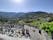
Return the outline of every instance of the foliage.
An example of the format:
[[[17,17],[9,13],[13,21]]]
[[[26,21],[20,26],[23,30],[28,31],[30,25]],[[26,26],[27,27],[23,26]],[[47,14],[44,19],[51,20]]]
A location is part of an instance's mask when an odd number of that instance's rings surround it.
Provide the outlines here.
[[[53,32],[53,22],[43,22],[37,21],[33,21],[32,25],[33,24],[36,28],[36,26],[40,29],[44,30],[45,31],[49,34]]]
[[[9,22],[9,20],[11,25],[12,23],[15,24],[21,24],[21,25],[25,24],[29,24],[38,28],[41,29],[45,30],[48,34],[52,32],[53,32],[53,14],[45,12],[37,11],[39,12],[32,12],[24,13],[20,13],[16,14],[15,12],[16,15],[13,14],[15,13],[10,14],[12,13],[9,14],[8,12],[8,16],[6,12],[5,11],[5,15],[3,14],[4,12],[0,12],[0,21],[1,23],[5,22]],[[15,16],[12,16],[13,15]]]

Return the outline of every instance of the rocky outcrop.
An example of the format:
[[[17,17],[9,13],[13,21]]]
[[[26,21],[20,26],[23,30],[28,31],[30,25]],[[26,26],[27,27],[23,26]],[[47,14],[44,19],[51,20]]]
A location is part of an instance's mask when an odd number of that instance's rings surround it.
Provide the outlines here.
[[[42,30],[40,30],[34,27],[30,27],[26,25],[25,24],[24,28],[29,30],[29,32],[31,40],[51,40],[53,39],[49,38],[47,33]]]
[[[21,26],[15,25],[11,26],[13,25],[8,26],[7,24],[7,28],[5,25],[3,28],[1,32],[0,31],[1,35],[2,33],[7,35],[11,37],[15,37],[18,38],[19,37],[20,38],[25,37],[26,38],[30,38],[30,40],[51,40],[53,39],[49,38],[47,33],[43,30],[41,30],[37,28],[30,26],[25,25]],[[1,27],[0,26],[0,28],[1,28]]]

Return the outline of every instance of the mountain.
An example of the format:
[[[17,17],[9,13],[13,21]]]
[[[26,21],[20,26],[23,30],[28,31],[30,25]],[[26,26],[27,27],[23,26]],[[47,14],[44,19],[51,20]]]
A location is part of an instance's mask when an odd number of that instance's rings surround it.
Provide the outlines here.
[[[4,17],[9,18],[15,15],[15,13],[13,12],[0,12],[0,17]]]
[[[25,13],[21,13],[11,12],[0,12],[0,17],[5,18],[15,18],[19,17]]]
[[[28,13],[20,12],[19,13],[13,12],[0,12],[0,17],[9,18],[33,18],[37,16],[38,17],[44,17],[51,16],[52,15],[53,17],[53,14],[50,14],[46,12],[38,11],[36,12],[26,12]]]
[[[35,12],[30,12],[26,13],[22,16],[19,17],[22,18],[29,18],[40,17],[46,17],[51,14],[48,14],[50,13],[39,11]],[[53,15],[53,14],[52,13],[52,15]]]
[[[12,17],[17,18],[21,17],[26,14],[22,12],[18,12],[20,13],[17,13]]]

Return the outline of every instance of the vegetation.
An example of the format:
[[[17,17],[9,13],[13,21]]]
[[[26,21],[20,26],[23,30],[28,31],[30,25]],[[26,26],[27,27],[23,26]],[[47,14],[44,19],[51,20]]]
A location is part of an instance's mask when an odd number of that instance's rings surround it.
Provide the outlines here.
[[[41,29],[47,32],[48,34],[52,34],[53,33],[53,14],[52,13],[47,13],[47,12],[40,12],[39,10],[38,12],[29,12],[29,13],[22,13],[23,15],[21,15],[19,14],[18,16],[17,15],[13,18],[12,16],[11,18],[3,18],[3,16],[2,17],[0,17],[0,21],[2,24],[3,22],[9,22],[11,24],[13,23],[13,24],[20,24],[23,25],[23,24],[31,25],[38,28]],[[16,19],[13,19],[16,18]],[[20,15],[20,16],[19,15]],[[9,16],[8,16],[9,17]],[[18,16],[19,16],[19,17]],[[9,22],[10,21],[10,22]]]

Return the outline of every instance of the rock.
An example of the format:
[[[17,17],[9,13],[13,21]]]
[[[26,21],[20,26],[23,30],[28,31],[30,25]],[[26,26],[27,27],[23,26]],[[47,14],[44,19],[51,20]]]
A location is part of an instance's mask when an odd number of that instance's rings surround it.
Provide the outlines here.
[[[0,40],[5,40],[2,38],[0,38]]]
[[[23,38],[15,37],[8,37],[10,36],[0,34],[0,39],[3,40],[30,40],[30,38],[29,38],[21,37]]]
[[[20,38],[27,38],[25,40],[28,38],[30,38],[30,40],[52,40],[48,37],[47,33],[42,30],[41,30],[37,28],[25,25],[23,26],[14,25],[13,27],[15,28],[11,28],[7,27],[7,29],[6,27],[2,29],[6,29],[4,30],[2,31],[6,33],[5,34],[10,37],[15,38],[13,37],[17,38],[19,37]],[[8,29],[9,29],[9,30],[8,31]],[[7,31],[5,31],[5,30],[6,30]],[[3,38],[4,38],[4,37],[3,36]],[[8,39],[9,39],[9,38],[8,37]],[[1,40],[2,40],[2,39],[1,38]],[[18,39],[18,40],[19,40],[20,39]],[[25,39],[23,39],[23,40],[24,40]]]
[[[32,27],[25,25],[24,28],[28,30],[29,30],[30,38],[32,40],[51,40],[48,36],[48,34],[42,30],[40,30],[34,27]]]

